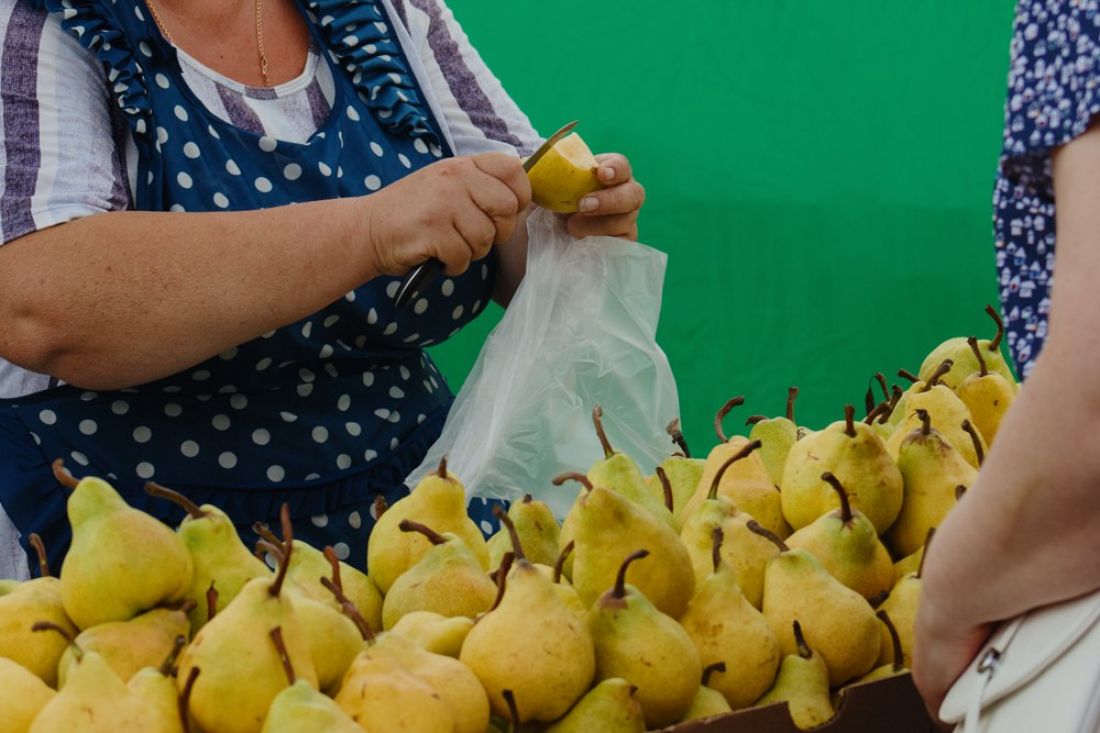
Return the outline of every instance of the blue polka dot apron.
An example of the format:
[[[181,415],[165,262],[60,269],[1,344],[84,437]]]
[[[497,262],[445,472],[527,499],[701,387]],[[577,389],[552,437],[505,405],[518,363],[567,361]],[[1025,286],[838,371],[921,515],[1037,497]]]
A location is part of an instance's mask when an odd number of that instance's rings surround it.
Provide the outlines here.
[[[243,530],[255,521],[273,522],[283,501],[289,503],[298,536],[318,546],[333,545],[340,556],[363,568],[367,537],[380,508],[408,492],[402,482],[439,434],[454,395],[423,348],[451,336],[487,304],[497,269],[489,257],[458,277],[441,279],[407,311],[397,312],[391,303],[399,279],[376,277],[313,315],[230,349],[182,373],[130,388],[100,393],[64,386],[0,404],[0,502],[23,534],[40,533],[57,563],[71,536],[65,514],[66,493],[51,477],[50,462],[60,456],[75,475],[107,476],[132,504],[172,523],[182,518],[178,509],[143,493],[144,481],[156,479],[199,502],[220,505]],[[208,112],[185,85],[174,49],[161,35],[143,0],[38,0],[102,62],[139,152],[135,209],[153,211],[252,210],[298,202],[368,194],[451,153],[379,1],[308,0],[301,9],[314,40],[332,68],[337,90],[329,119],[304,143],[293,143],[239,129]],[[491,531],[490,507],[478,499],[471,507],[476,522]]]

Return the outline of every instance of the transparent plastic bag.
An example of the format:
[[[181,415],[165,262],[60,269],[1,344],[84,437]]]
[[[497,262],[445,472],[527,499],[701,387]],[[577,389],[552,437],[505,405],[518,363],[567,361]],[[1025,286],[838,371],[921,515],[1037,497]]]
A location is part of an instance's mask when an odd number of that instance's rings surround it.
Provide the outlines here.
[[[514,500],[528,493],[548,503],[559,517],[567,512],[578,492],[575,484],[555,488],[550,480],[565,470],[584,471],[603,454],[591,420],[593,405],[604,409],[604,426],[615,449],[633,456],[647,473],[675,449],[664,429],[668,422],[679,415],[678,393],[669,363],[655,340],[667,255],[646,246],[611,237],[572,238],[557,217],[541,208],[528,217],[529,243],[526,276],[502,319],[489,336],[455,402],[439,439],[407,481],[411,487],[447,455],[449,470],[463,481],[470,496]]]

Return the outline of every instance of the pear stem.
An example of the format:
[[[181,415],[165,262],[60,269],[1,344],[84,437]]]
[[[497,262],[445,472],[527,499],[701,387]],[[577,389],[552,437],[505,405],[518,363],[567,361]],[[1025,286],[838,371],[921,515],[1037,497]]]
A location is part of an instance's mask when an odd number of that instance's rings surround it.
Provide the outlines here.
[[[707,497],[710,501],[716,499],[719,485],[724,474],[729,467],[738,461],[747,457],[752,453],[762,447],[762,441],[758,440],[754,440],[747,444],[739,451],[724,462],[717,471],[712,481]]]
[[[190,733],[190,715],[189,708],[193,689],[197,679],[201,671],[200,667],[192,667],[189,674],[182,692],[179,699],[178,706],[181,722],[185,733]]]
[[[680,450],[686,458],[691,458],[691,453],[682,431],[680,418],[674,418],[666,427],[666,431],[674,443]]]
[[[727,668],[725,662],[717,662],[704,668],[701,679],[701,686],[708,686],[710,678],[714,673],[725,673]]]
[[[881,402],[874,406],[863,420],[864,423],[870,425],[885,412],[889,411],[889,402]]]
[[[575,541],[571,540],[561,551],[555,563],[553,577],[554,583],[560,583],[562,577],[564,565],[568,556],[574,549],[575,545]]]
[[[351,619],[358,629],[363,639],[369,643],[374,642],[375,636],[369,625],[356,606],[332,580],[327,577],[321,577],[320,582],[335,598],[339,604],[343,613]]]
[[[888,599],[891,593],[891,590],[884,590],[868,598],[868,603],[872,608],[876,608]]]
[[[518,710],[514,694],[511,689],[504,689],[501,693],[509,709],[510,723],[510,729],[511,733],[519,733],[520,727],[520,723]]]
[[[267,542],[273,545],[280,545],[281,541],[267,526],[260,522],[256,522],[251,526],[254,533]]]
[[[215,587],[215,580],[212,580],[210,585],[205,594],[205,598],[207,607],[207,623],[214,618],[217,612],[217,602],[219,597],[219,593]]]
[[[497,594],[489,611],[490,612],[496,609],[503,599],[506,588],[506,577],[510,570],[515,558],[514,552],[506,552],[502,557],[500,565],[496,572]]]
[[[281,545],[275,545],[263,539],[257,541],[256,548],[257,552],[263,555],[271,554],[280,560],[283,558],[283,549]]]
[[[186,636],[181,634],[176,636],[173,643],[173,647],[166,658],[162,663],[158,670],[162,676],[167,677],[171,675],[174,667],[179,655],[188,642]]]
[[[527,492],[522,498],[522,504],[528,504],[532,503],[533,499],[533,495]]]
[[[796,619],[793,623],[793,630],[795,641],[799,656],[805,659],[810,659],[813,655],[812,650],[808,647],[803,634],[800,622]]]
[[[323,553],[330,565],[332,572],[332,579],[335,586],[340,589],[343,590],[340,565],[340,561],[333,547],[331,546],[326,546]]]
[[[722,559],[721,550],[724,540],[724,530],[719,526],[715,526],[712,532],[712,555],[713,571],[717,572],[721,564]]]
[[[886,611],[882,610],[877,610],[876,615],[879,619],[886,627],[892,640],[893,654],[893,668],[896,674],[904,668],[904,657],[898,631]]]
[[[916,576],[918,579],[923,577],[923,572],[925,561],[928,555],[929,549],[935,534],[937,528],[931,527],[928,532],[925,539],[924,548],[918,568]]]
[[[960,484],[955,487],[954,495],[955,495],[956,502],[960,501],[965,494],[968,489],[965,485]]]
[[[749,520],[746,525],[748,529],[754,533],[767,539],[777,546],[781,552],[789,552],[790,549],[783,540],[769,530],[764,527],[754,520]]]
[[[865,411],[866,409],[865,421],[869,418],[876,406],[873,389],[873,384],[870,380],[865,395]]]
[[[384,496],[377,494],[374,500],[373,505],[374,514],[376,520],[382,516],[388,508],[388,504]]]
[[[516,561],[523,562],[527,560],[521,544],[519,536],[513,521],[501,507],[498,505],[493,507],[493,514],[507,529],[511,542]]]
[[[437,472],[438,477],[441,478],[446,479],[448,475],[447,470],[447,456],[445,455],[441,457]]]
[[[979,467],[984,463],[984,450],[982,446],[980,437],[975,429],[969,420],[964,420],[961,426],[964,431],[968,433],[972,441]]]
[[[982,377],[988,376],[989,372],[984,358],[978,345],[978,339],[972,336],[967,339],[968,344],[977,359],[980,369],[979,375]]]
[[[916,409],[916,413],[922,424],[921,433],[926,436],[930,435],[931,429],[931,420],[930,415],[926,409]]]
[[[197,505],[188,498],[180,493],[152,481],[147,481],[144,487],[146,493],[152,496],[165,499],[183,508],[192,518],[197,519],[207,516],[208,512],[205,512]]]
[[[626,593],[625,586],[626,573],[631,563],[635,561],[649,556],[650,552],[645,549],[640,549],[627,556],[619,568],[616,578],[615,585],[612,592],[612,596],[617,599],[623,599]]]
[[[283,534],[283,555],[279,563],[278,573],[269,591],[274,598],[279,596],[286,577],[293,550],[293,530],[289,515],[289,506],[285,501],[280,508],[280,518]]]
[[[717,436],[720,442],[725,443],[729,441],[724,431],[722,425],[725,418],[729,413],[733,409],[744,404],[744,396],[737,396],[728,400],[718,411],[714,419],[714,428]]]
[[[658,466],[655,470],[657,476],[661,484],[663,493],[664,502],[667,509],[671,512],[674,510],[674,496],[671,484],[666,472],[662,467]]]
[[[277,626],[270,630],[269,635],[275,647],[287,678],[289,685],[294,685],[296,681],[296,677],[292,662],[289,657],[283,637],[281,626]]]
[[[879,424],[886,424],[889,419],[892,415],[904,393],[902,389],[897,384],[893,385],[888,408],[879,420]]]
[[[888,386],[886,378],[882,372],[877,372],[874,376],[880,387],[884,395],[884,399],[888,401],[891,396],[891,392]]]
[[[791,386],[788,390],[788,395],[786,407],[786,418],[794,423],[794,410],[795,402],[799,394],[799,388],[796,386]]]
[[[75,637],[65,628],[53,622],[47,621],[38,621],[32,625],[31,630],[35,632],[50,631],[56,632],[62,636],[74,650],[74,654],[78,661],[82,661],[84,652],[76,642]]]
[[[845,406],[845,433],[850,437],[854,439],[857,435],[854,424],[854,418],[855,410],[854,406],[849,404]]]
[[[38,560],[40,572],[40,577],[49,577],[53,574],[51,574],[46,551],[44,544],[40,536],[36,533],[31,533],[28,537],[28,541],[35,551]]]
[[[428,539],[434,545],[444,544],[448,541],[444,537],[425,525],[420,523],[406,519],[399,523],[399,529],[404,532],[418,532]]]
[[[593,490],[593,485],[586,475],[576,472],[566,472],[555,477],[552,481],[553,485],[560,486],[569,480],[580,482],[585,490],[589,492]]]
[[[53,474],[58,483],[71,490],[75,490],[79,482],[73,475],[64,468],[64,461],[59,458],[53,461],[51,465]]]
[[[951,359],[945,359],[937,368],[927,381],[921,392],[927,392],[937,385],[942,377],[952,370],[954,363]]]
[[[835,475],[830,472],[826,472],[821,475],[821,479],[830,485],[839,497],[841,505],[841,519],[844,524],[850,524],[853,518],[849,497],[839,480]]]
[[[597,405],[592,409],[592,418],[598,438],[604,451],[605,459],[613,456],[615,452],[606,434],[602,421],[603,411],[601,406]]]
[[[897,375],[909,381],[914,384],[920,381],[919,377],[911,372],[905,369],[898,369]]]
[[[997,327],[997,331],[995,337],[990,343],[988,348],[992,352],[997,352],[1005,332],[1004,324],[999,313],[991,305],[987,304],[985,311],[994,321]]]
[[[753,426],[768,419],[766,415],[752,415],[746,419],[745,424],[747,426]]]

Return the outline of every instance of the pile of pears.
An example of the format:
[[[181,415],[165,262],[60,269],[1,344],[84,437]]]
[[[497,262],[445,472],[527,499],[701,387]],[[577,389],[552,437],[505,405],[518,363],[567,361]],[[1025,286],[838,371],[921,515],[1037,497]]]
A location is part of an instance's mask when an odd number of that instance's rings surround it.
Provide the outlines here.
[[[723,425],[744,399],[733,397],[715,415],[716,444],[705,458],[693,458],[676,419],[666,427],[676,451],[649,474],[605,435],[600,407],[593,409],[593,436],[605,455],[584,472],[567,472],[532,492],[576,490],[576,500],[562,522],[530,494],[499,513],[501,531],[487,539],[467,514],[467,490],[444,462],[406,497],[381,512],[367,548],[369,575],[338,560],[333,550],[297,541],[285,506],[276,529],[256,524],[257,546],[246,547],[226,513],[149,482],[152,497],[182,506],[187,515],[175,530],[128,504],[107,482],[91,476],[77,480],[57,461],[54,475],[71,490],[67,508],[74,539],[56,578],[36,537],[42,576],[24,583],[0,581],[0,721],[5,732],[150,733],[510,733],[641,733],[754,707],[783,703],[800,730],[832,721],[848,687],[905,673],[910,664],[924,550],[938,525],[971,486],[1018,387],[1000,349],[1001,328],[994,340],[950,339],[933,350],[905,390],[876,374],[862,419],[847,405],[842,418],[818,431],[796,424],[793,387],[783,417],[748,417],[742,435],[727,436]]]

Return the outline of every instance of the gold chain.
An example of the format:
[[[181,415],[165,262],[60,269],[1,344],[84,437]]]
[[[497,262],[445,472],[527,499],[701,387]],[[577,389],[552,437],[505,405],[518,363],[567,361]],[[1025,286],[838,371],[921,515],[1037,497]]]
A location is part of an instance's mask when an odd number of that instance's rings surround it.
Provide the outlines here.
[[[265,50],[263,29],[262,0],[255,0],[255,18],[256,40],[262,78],[265,86],[270,87],[269,70],[269,62]],[[175,45],[175,42],[162,19],[153,0],[147,0],[147,4],[154,20],[164,37],[170,44]]]

